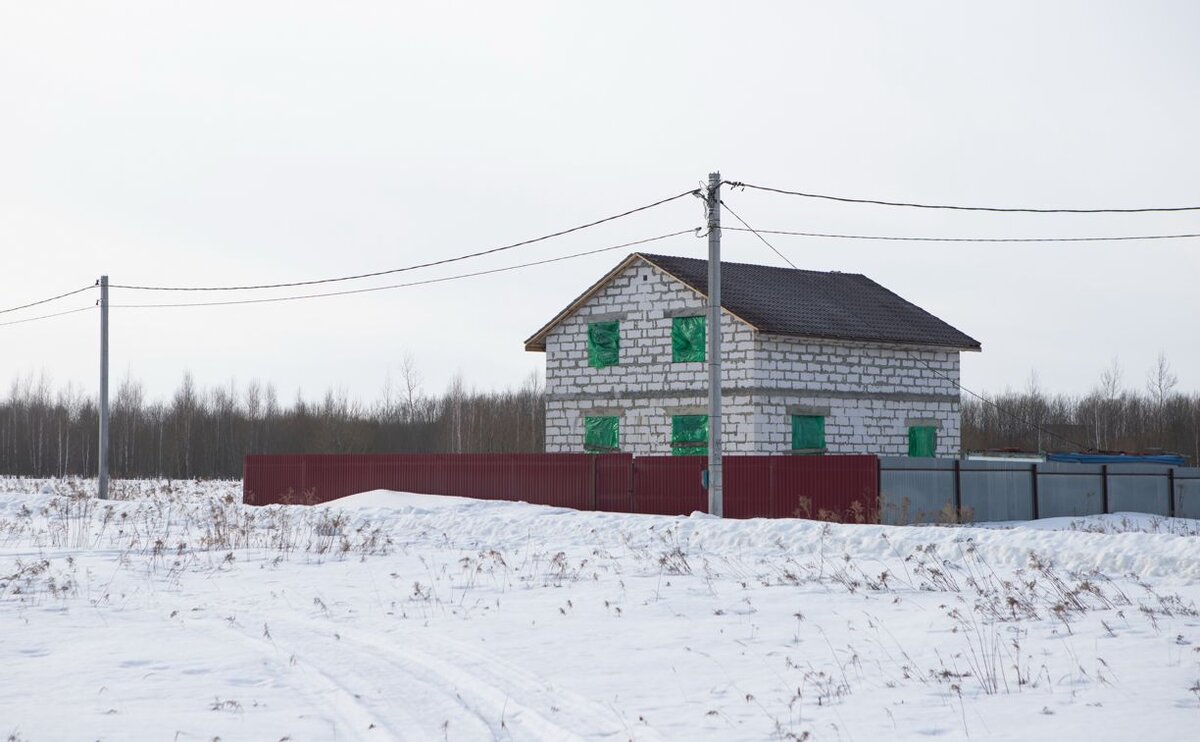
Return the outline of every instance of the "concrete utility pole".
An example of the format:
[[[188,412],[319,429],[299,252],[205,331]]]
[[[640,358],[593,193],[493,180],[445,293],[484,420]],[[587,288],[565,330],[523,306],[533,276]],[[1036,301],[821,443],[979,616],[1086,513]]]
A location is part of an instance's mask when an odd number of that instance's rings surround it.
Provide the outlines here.
[[[708,513],[723,518],[721,402],[722,391],[721,358],[721,281],[720,250],[721,231],[720,226],[720,172],[709,173],[709,178],[706,198],[708,209],[708,312],[706,324],[708,344],[708,382],[709,386],[708,417],[709,438],[708,445]]]
[[[100,278],[100,306],[101,326],[100,343],[101,347],[100,358],[99,423],[98,480],[98,499],[108,499],[109,406],[108,401],[109,354],[108,309],[109,302],[108,295],[109,277],[103,274]]]

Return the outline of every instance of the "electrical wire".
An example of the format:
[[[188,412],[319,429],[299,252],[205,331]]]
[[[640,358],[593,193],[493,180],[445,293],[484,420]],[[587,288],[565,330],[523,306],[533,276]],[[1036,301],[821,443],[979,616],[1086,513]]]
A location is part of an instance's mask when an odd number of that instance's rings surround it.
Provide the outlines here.
[[[1066,442],[1083,450],[1089,450],[1089,446],[1080,443],[1043,427],[1007,410],[984,396],[964,386],[959,382],[931,365],[918,355],[914,355],[904,349],[896,349],[902,353],[920,363],[936,375],[951,383],[960,390],[972,396],[1003,414],[1033,429]],[[862,323],[878,333],[880,331],[871,322],[844,305],[842,309]],[[780,254],[758,231],[751,227],[729,208],[731,213],[762,241],[778,254]],[[786,261],[795,268],[790,260]]]
[[[1189,233],[1154,235],[1138,235],[1075,237],[1000,238],[927,237],[905,236],[859,235],[762,229],[758,230],[734,227],[723,227],[724,229],[736,231],[747,231],[765,234],[836,239],[894,241],[921,242],[981,243],[993,243],[1104,242],[1147,240],[1162,240],[1200,238],[1200,233]]]
[[[340,291],[267,298],[203,302],[130,304],[110,304],[110,308],[162,308],[243,305],[281,302],[350,295],[439,283],[542,265],[649,243],[687,234],[696,234],[699,228],[692,228],[621,244],[515,265],[438,278],[381,286]]]
[[[721,205],[735,217],[740,222],[744,225],[744,229],[732,228],[741,231],[748,231],[754,234],[777,255],[789,265],[793,268],[798,268],[795,264],[781,252],[765,239],[759,232],[754,229],[722,200]]]
[[[95,283],[64,293],[44,299],[17,306],[4,309],[0,309],[0,314],[4,314],[13,312],[48,303],[84,292],[98,287]]]
[[[159,286],[112,284],[110,287],[131,290],[162,291],[232,291],[286,288],[357,280],[433,267],[488,255],[544,241],[576,232],[654,208],[684,197],[699,193],[695,188],[676,195],[642,206],[584,224],[530,239],[494,248],[444,259],[392,269],[353,275],[312,280],[265,284],[230,286]]]
[[[888,201],[873,199],[845,197],[796,191],[733,181],[721,181],[733,188],[746,188],[786,195],[850,203],[928,209],[1016,213],[1062,213],[1085,214],[1171,212],[1200,211],[1200,206],[1126,208],[1069,209],[1065,208],[1016,208],[971,206]]]
[[[19,320],[0,322],[0,327],[20,324],[72,314],[97,309],[97,305],[93,305],[75,309],[49,314],[32,317]]]

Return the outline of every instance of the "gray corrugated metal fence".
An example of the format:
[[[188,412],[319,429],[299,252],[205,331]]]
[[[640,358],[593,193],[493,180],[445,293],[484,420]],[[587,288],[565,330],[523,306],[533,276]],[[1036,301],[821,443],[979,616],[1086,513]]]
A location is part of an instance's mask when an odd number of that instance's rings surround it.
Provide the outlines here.
[[[1200,468],[1136,464],[1097,465],[1066,463],[1042,463],[900,458],[880,458],[881,519],[888,524],[969,521],[978,522],[1078,516],[1117,512],[1135,512],[1200,519]]]

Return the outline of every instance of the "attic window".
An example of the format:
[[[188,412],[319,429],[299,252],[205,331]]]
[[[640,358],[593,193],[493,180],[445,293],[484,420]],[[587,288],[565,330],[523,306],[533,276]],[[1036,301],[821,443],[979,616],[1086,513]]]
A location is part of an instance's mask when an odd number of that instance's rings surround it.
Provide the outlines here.
[[[587,347],[589,367],[600,368],[619,364],[619,321],[608,321],[588,324],[588,342]]]
[[[674,317],[672,327],[672,361],[676,363],[697,362],[704,362],[706,358],[706,316],[690,316]]]

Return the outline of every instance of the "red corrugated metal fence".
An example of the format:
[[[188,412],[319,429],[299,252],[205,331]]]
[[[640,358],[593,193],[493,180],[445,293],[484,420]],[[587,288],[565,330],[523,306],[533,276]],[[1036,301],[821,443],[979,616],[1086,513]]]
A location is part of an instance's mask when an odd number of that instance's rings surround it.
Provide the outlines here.
[[[319,503],[362,492],[383,489],[428,494],[465,496],[481,499],[514,500],[586,510],[603,509],[600,505],[618,505],[630,495],[628,481],[621,476],[632,458],[629,454],[590,455],[586,454],[313,454],[309,455],[252,455],[245,458],[244,479],[244,502],[258,505],[282,502]]]
[[[877,457],[868,455],[840,455],[836,456],[738,456],[724,457],[724,505],[726,518],[770,517],[775,518],[798,517],[845,522],[877,523],[879,515],[878,496],[879,474]]]
[[[678,515],[707,510],[707,493],[702,485],[701,472],[706,468],[707,458],[698,456],[647,456],[633,458],[634,506],[629,512],[648,514]]]
[[[518,501],[586,510],[673,515],[707,510],[707,495],[700,476],[707,463],[704,457],[634,457],[628,454],[384,454],[359,455],[315,454],[311,455],[252,455],[245,458],[244,502],[255,505],[289,502],[313,504],[376,489]],[[725,516],[735,518],[770,517],[806,517],[858,522],[878,522],[878,458],[871,456],[724,456]]]

